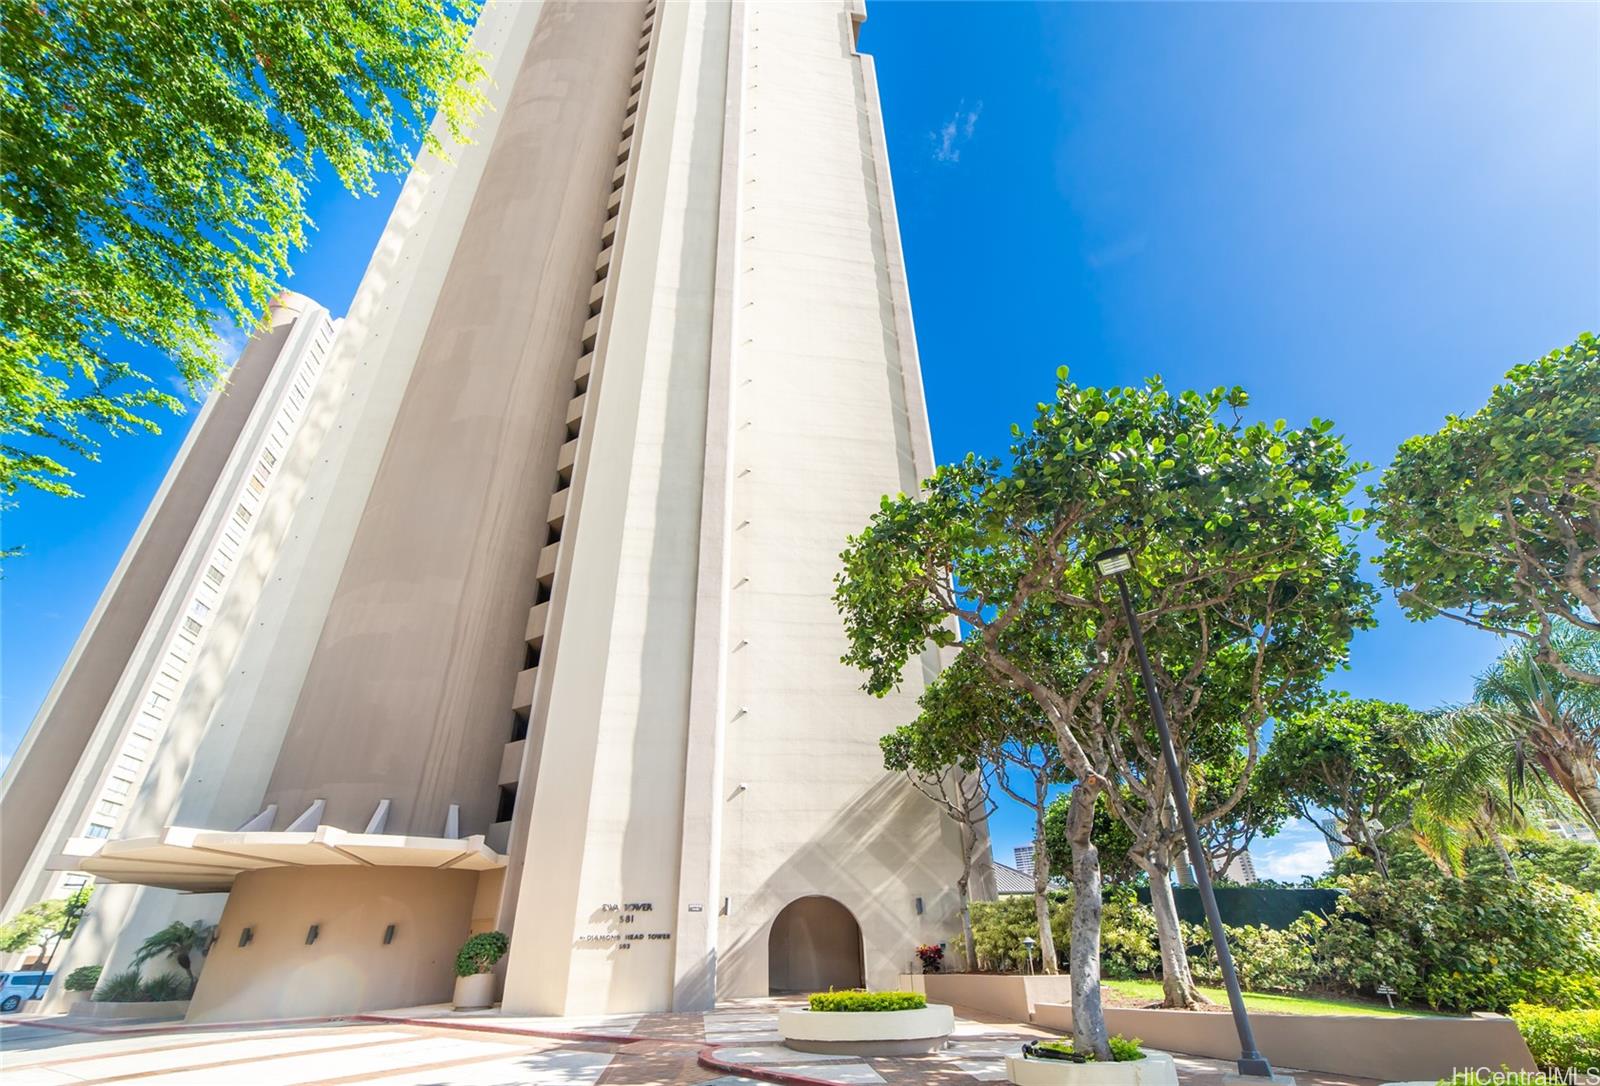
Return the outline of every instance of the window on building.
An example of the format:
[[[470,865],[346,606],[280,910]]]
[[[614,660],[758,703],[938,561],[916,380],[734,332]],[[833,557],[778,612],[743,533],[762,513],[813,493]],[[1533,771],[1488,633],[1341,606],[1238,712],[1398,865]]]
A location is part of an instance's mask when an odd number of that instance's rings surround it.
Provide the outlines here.
[[[107,789],[109,793],[120,795],[126,795],[130,792],[132,784],[132,780],[119,777],[113,777],[108,780]]]
[[[214,565],[210,565],[207,569],[205,575],[206,580],[214,585],[219,585],[223,582],[225,575],[221,569]]]
[[[184,630],[189,634],[193,636],[198,636],[202,628],[202,624],[191,617],[186,617],[184,621]]]
[[[111,826],[100,823],[90,823],[87,828],[85,836],[91,838],[108,838],[111,831]]]
[[[96,810],[96,814],[115,818],[118,814],[120,810],[120,805],[114,801],[108,800],[101,800],[98,804]]]

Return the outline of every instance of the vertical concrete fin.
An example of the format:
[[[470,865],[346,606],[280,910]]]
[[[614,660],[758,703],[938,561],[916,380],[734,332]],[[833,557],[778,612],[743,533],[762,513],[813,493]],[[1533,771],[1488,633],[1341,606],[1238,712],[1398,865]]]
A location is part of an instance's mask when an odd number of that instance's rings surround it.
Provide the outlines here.
[[[379,802],[364,831],[368,834],[379,834],[383,833],[386,825],[392,801],[386,797]]]
[[[269,805],[238,828],[238,832],[270,831],[276,816],[278,805],[274,803]]]
[[[287,828],[287,832],[302,832],[314,830],[319,824],[326,805],[325,799],[316,799]]]
[[[456,839],[460,838],[459,818],[460,808],[459,804],[450,804],[446,818],[442,836],[448,839]]]

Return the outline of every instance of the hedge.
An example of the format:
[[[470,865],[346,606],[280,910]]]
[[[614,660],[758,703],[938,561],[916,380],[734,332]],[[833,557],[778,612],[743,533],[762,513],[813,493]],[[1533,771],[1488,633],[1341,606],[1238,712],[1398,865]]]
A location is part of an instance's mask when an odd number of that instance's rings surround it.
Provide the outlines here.
[[[815,993],[809,997],[809,1009],[815,1012],[880,1012],[922,1009],[928,1005],[925,996],[919,993],[902,991],[869,992],[861,991],[832,991]]]
[[[1600,1070],[1600,1010],[1558,1010],[1527,1003],[1516,1003],[1510,1012],[1539,1066],[1550,1071],[1569,1070],[1595,1073]]]

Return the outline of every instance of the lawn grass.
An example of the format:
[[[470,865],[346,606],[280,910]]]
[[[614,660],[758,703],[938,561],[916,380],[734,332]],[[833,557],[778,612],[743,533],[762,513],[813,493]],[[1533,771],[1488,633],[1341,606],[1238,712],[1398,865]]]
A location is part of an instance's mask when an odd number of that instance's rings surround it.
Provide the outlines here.
[[[1321,996],[1299,996],[1259,993],[1245,993],[1243,997],[1248,1010],[1253,1012],[1299,1014],[1342,1014],[1351,1015],[1452,1017],[1437,1012],[1396,1007],[1393,1011],[1383,1003],[1357,999]],[[1157,980],[1106,980],[1104,986],[1123,995],[1153,1003],[1162,999],[1162,988]],[[1227,997],[1224,989],[1201,987],[1200,992],[1214,1002],[1226,1007]]]

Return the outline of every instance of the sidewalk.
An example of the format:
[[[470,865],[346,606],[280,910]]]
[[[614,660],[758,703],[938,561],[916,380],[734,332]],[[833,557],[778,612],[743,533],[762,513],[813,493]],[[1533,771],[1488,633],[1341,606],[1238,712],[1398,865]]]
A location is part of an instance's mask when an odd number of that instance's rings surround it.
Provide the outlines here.
[[[207,1028],[170,1024],[132,1025],[85,1032],[64,1018],[7,1020],[0,1027],[0,1063],[7,1086],[69,1086],[129,1082],[181,1086],[312,1086],[316,1084],[378,1084],[382,1086],[722,1086],[760,1082],[837,1086],[867,1084],[959,1086],[1004,1081],[1004,1059],[1028,1039],[1048,1034],[1028,1026],[961,1012],[950,1045],[937,1054],[892,1058],[834,1057],[794,1052],[782,1046],[775,1025],[780,1000],[745,1000],[702,1014],[617,1015],[561,1018],[506,1016],[493,1012],[455,1012],[447,1006],[416,1007],[343,1019],[245,1024]],[[1219,1086],[1231,1064],[1178,1056],[1182,1086]],[[1375,1086],[1368,1080],[1297,1073],[1301,1086]]]

